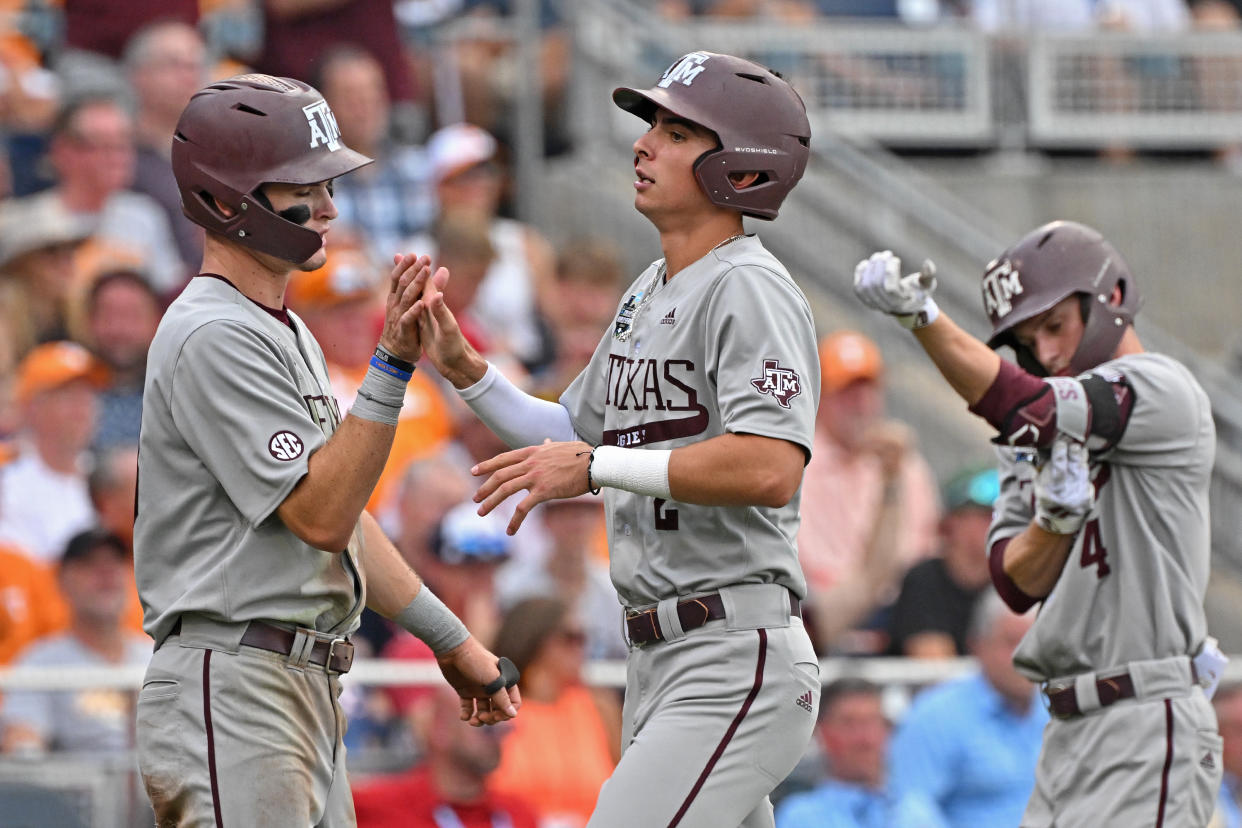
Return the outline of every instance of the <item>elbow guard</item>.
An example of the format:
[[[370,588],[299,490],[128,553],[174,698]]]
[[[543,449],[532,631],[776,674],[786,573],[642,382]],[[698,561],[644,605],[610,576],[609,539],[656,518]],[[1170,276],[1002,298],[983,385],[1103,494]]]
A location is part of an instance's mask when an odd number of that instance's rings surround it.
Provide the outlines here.
[[[1110,379],[1091,372],[1080,377],[1062,377],[1036,378],[1010,363],[1002,362],[1002,367],[992,387],[971,410],[988,420],[1000,432],[994,442],[1005,445],[1046,449],[1060,432],[1085,444],[1093,451],[1101,451],[1116,445],[1124,432],[1133,400],[1132,390],[1121,374]]]

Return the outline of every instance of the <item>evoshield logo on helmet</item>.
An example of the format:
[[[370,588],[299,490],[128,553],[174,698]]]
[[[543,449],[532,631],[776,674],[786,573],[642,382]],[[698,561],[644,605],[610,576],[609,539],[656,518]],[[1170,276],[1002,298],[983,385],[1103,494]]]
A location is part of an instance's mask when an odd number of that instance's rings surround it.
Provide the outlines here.
[[[676,61],[662,76],[657,85],[661,88],[668,88],[673,82],[679,82],[686,86],[690,86],[696,77],[705,70],[704,64],[710,59],[710,55],[698,52],[694,52],[686,55]]]
[[[340,131],[334,115],[325,100],[321,100],[302,108],[307,118],[311,131],[310,148],[314,148],[322,144],[326,145],[329,150],[334,152],[340,149]]]
[[[988,313],[1002,318],[1012,310],[1012,297],[1022,293],[1023,289],[1020,279],[1020,274],[1012,265],[1010,259],[1004,259],[998,264],[994,263],[985,274],[982,284],[982,289],[985,306]]]

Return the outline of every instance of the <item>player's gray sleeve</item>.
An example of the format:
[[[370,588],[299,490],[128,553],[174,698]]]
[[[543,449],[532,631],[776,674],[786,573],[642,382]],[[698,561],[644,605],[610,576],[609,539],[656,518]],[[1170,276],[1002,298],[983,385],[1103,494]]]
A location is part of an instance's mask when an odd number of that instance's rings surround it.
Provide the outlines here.
[[[573,429],[568,412],[562,405],[532,396],[520,390],[490,362],[484,377],[474,384],[457,392],[486,426],[512,449],[539,444],[546,438],[561,443],[580,439]]]
[[[803,294],[790,282],[768,269],[755,266],[738,266],[725,273],[715,286],[705,318],[705,337],[709,376],[716,384],[723,426],[726,430],[788,440],[802,447],[809,460],[819,397],[819,363],[813,317]]]
[[[1112,381],[1120,371],[1132,391],[1134,399],[1123,434],[1110,459],[1132,466],[1160,466],[1178,462],[1179,458],[1201,456],[1194,450],[1200,442],[1212,439],[1203,429],[1188,428],[1188,424],[1210,422],[1210,403],[1200,386],[1185,366],[1169,357],[1151,352],[1121,358],[1092,372]]]
[[[232,321],[220,320],[205,324],[188,337],[177,360],[169,400],[172,417],[182,437],[223,488],[238,511],[256,527],[268,518],[307,472],[309,456],[326,442],[325,434],[293,379],[293,370],[282,348],[267,337]]]

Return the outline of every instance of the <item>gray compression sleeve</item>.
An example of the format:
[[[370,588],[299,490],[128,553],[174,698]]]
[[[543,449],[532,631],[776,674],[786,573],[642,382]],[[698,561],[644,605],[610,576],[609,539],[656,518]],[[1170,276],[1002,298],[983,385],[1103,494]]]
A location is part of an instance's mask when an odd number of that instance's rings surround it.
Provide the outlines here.
[[[393,618],[396,623],[426,643],[435,654],[439,655],[460,645],[469,638],[469,632],[461,621],[424,583],[413,600]]]
[[[567,442],[580,439],[574,430],[567,410],[558,403],[543,400],[525,393],[512,384],[495,366],[489,363],[484,377],[474,384],[457,392],[484,423],[511,448],[518,448],[542,443],[545,438],[556,442]]]

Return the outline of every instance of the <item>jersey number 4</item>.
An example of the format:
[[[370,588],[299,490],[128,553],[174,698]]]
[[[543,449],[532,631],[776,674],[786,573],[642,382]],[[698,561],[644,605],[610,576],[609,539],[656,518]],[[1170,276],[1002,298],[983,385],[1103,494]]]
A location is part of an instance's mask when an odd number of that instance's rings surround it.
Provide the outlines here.
[[[661,498],[656,498],[653,500],[654,512],[654,525],[657,530],[666,531],[677,531],[679,528],[679,523],[678,510],[674,508],[664,508],[667,501]]]
[[[1081,567],[1085,569],[1093,565],[1096,566],[1097,577],[1102,579],[1108,575],[1111,571],[1107,561],[1108,552],[1103,543],[1100,532],[1098,519],[1093,519],[1086,522],[1083,528],[1083,534],[1080,561]]]

